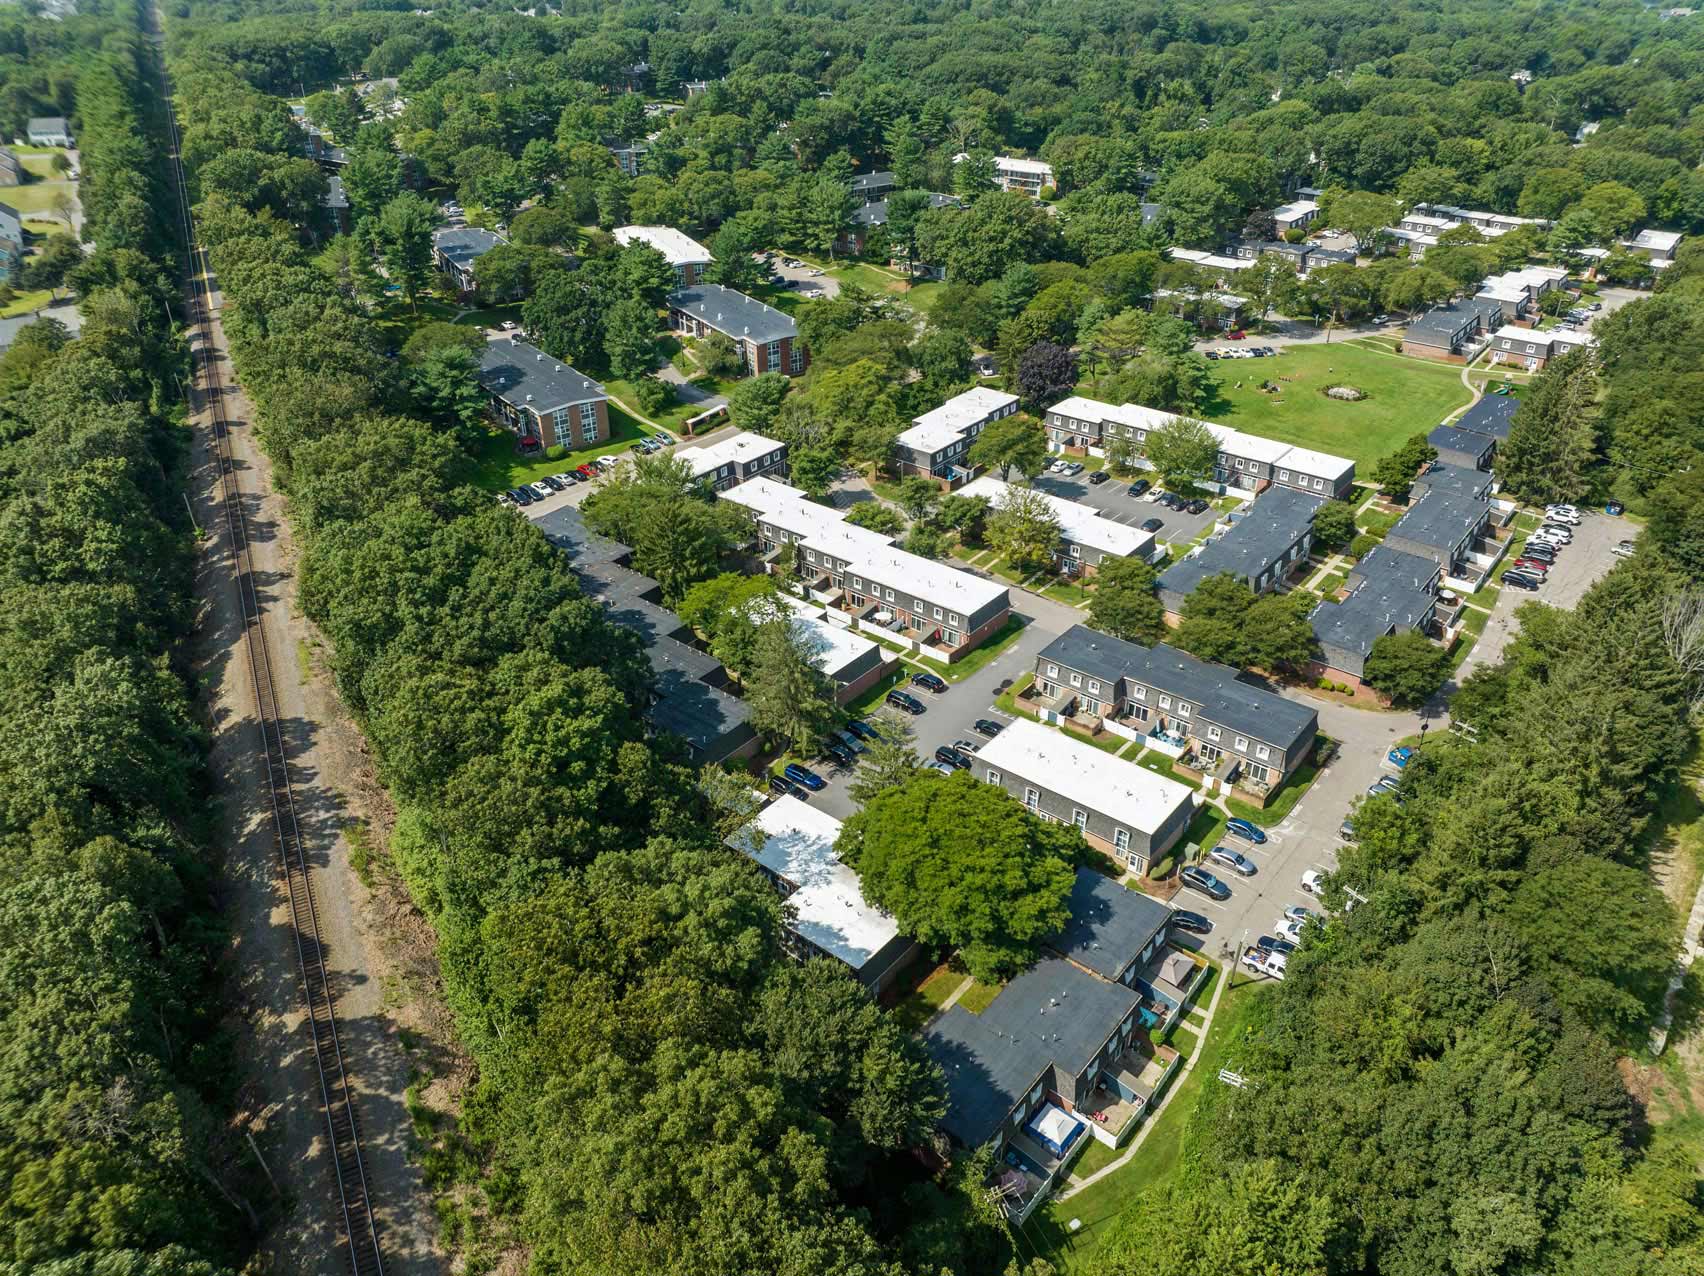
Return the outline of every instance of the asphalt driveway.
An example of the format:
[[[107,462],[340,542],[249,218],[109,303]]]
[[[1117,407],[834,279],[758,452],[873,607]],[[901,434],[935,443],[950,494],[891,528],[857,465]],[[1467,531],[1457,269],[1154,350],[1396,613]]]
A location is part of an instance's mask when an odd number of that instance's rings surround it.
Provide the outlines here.
[[[1174,546],[1186,546],[1206,531],[1220,515],[1210,507],[1205,513],[1194,515],[1170,510],[1146,497],[1132,497],[1127,494],[1129,480],[1112,479],[1097,485],[1088,482],[1089,474],[1066,476],[1048,472],[1041,475],[1033,483],[1038,490],[1088,506],[1112,521],[1135,527],[1152,518],[1159,518],[1163,525],[1154,533],[1158,539]]]

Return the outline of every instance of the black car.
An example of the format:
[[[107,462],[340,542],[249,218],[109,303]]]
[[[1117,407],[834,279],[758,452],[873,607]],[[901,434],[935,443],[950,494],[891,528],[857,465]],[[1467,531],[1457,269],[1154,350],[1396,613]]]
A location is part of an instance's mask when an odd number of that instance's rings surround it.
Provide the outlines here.
[[[971,758],[958,748],[948,745],[938,746],[933,755],[936,760],[956,769],[964,770],[969,769],[972,764]]]
[[[1553,563],[1556,556],[1554,551],[1541,545],[1530,544],[1523,549],[1521,556],[1548,564]]]
[[[1185,910],[1176,910],[1171,914],[1170,924],[1173,928],[1192,933],[1204,935],[1210,933],[1212,926],[1211,920],[1200,914]]]
[[[831,743],[824,748],[825,755],[841,766],[850,768],[856,765],[855,755],[844,745]]]
[[[1092,472],[1087,480],[1090,485],[1098,485],[1106,482],[1111,476],[1104,470]]]
[[[1286,940],[1271,936],[1261,935],[1255,942],[1255,946],[1266,951],[1288,955],[1296,951],[1296,945]]]
[[[880,734],[873,728],[863,721],[854,719],[848,722],[846,729],[859,739],[866,741],[880,740]]]
[[[1209,504],[1205,499],[1198,498],[1189,502],[1187,506],[1187,512],[1193,515],[1198,515],[1204,513],[1209,508]]]
[[[1521,573],[1512,571],[1505,574],[1502,580],[1503,584],[1519,589],[1535,592],[1539,589],[1539,582],[1537,578]]]
[[[566,485],[553,476],[544,476],[541,480],[548,488],[555,492],[560,492],[566,490]]]
[[[1141,525],[1141,529],[1151,533],[1156,532],[1164,526],[1163,520],[1156,517],[1145,520]]]
[[[1130,484],[1126,490],[1128,495],[1132,497],[1139,497],[1145,494],[1151,488],[1151,483],[1145,479],[1138,479]]]
[[[976,720],[973,728],[980,734],[992,738],[998,735],[1003,729],[1003,724],[997,721],[985,718]]]
[[[776,795],[789,795],[794,787],[782,776],[772,773],[767,780],[769,790]]]
[[[930,672],[920,672],[913,675],[911,679],[912,685],[919,686],[935,694],[940,694],[948,691],[948,685],[940,676]]]
[[[519,504],[525,506],[534,503],[539,499],[528,487],[518,487],[510,490],[510,496]]]
[[[1183,886],[1201,892],[1216,900],[1224,900],[1229,898],[1231,893],[1229,887],[1205,869],[1192,865],[1183,869],[1180,874],[1180,879]]]
[[[901,690],[895,689],[889,691],[884,699],[886,703],[903,710],[913,715],[922,715],[926,710],[924,704],[915,697]]]

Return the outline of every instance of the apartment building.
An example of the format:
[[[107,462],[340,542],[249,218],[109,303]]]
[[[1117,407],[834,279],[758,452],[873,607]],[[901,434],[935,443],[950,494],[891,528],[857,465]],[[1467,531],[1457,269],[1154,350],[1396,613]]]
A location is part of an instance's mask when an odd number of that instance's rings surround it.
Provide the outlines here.
[[[1498,329],[1490,339],[1491,362],[1496,363],[1518,363],[1530,371],[1541,369],[1551,361],[1576,350],[1596,346],[1596,338],[1589,333],[1572,328],[1534,329],[1510,325]]]
[[[1270,487],[1235,517],[1229,529],[1210,539],[1158,576],[1158,595],[1171,620],[1180,619],[1184,601],[1204,579],[1221,574],[1232,574],[1257,595],[1276,589],[1298,564],[1306,562],[1311,547],[1312,519],[1324,500],[1291,488]]]
[[[1488,501],[1461,492],[1427,486],[1383,539],[1384,546],[1436,562],[1446,575],[1456,575],[1476,540],[1486,531],[1490,518],[1490,507]]]
[[[1620,246],[1646,257],[1655,265],[1666,265],[1674,260],[1679,243],[1684,237],[1682,233],[1645,228],[1630,238],[1618,241]]]
[[[1464,224],[1472,226],[1488,238],[1495,238],[1524,226],[1535,226],[1541,229],[1549,228],[1550,223],[1544,219],[1521,217],[1445,204],[1420,203],[1415,206],[1414,213],[1447,220],[1448,228]]]
[[[1318,203],[1310,199],[1298,199],[1279,206],[1273,212],[1275,226],[1280,236],[1293,229],[1306,229],[1318,218],[1320,210]]]
[[[668,296],[669,326],[673,330],[699,339],[714,331],[730,338],[740,353],[744,373],[754,375],[773,371],[799,376],[809,367],[809,354],[798,335],[797,325],[789,315],[723,285],[702,284],[675,291]]]
[[[1186,831],[1196,811],[1194,788],[1112,755],[1068,733],[1021,718],[1010,723],[974,757],[973,775],[1004,790],[1044,820],[1074,825],[1090,845],[1140,873],[1176,844]]]
[[[1356,467],[1352,460],[1282,443],[1212,423],[1203,422],[1221,445],[1213,480],[1228,487],[1258,491],[1268,486],[1286,487],[1328,498],[1345,498],[1353,488]],[[1141,447],[1149,433],[1175,419],[1172,414],[1134,404],[1112,405],[1074,395],[1049,408],[1044,419],[1050,444],[1058,451],[1099,451],[1110,438],[1125,438]]]
[[[866,205],[882,201],[898,186],[894,175],[891,171],[876,171],[852,176],[850,190],[854,200],[861,204]]]
[[[459,294],[465,298],[477,292],[476,263],[480,257],[506,241],[495,232],[477,227],[459,226],[436,229],[431,233],[435,267],[453,282]]]
[[[826,957],[842,963],[865,988],[876,994],[886,990],[920,950],[915,941],[899,932],[897,921],[865,899],[855,872],[840,860],[834,848],[842,827],[841,821],[791,796],[780,796],[766,806],[752,823],[729,837],[726,844],[753,860],[787,901],[788,947],[796,958]]]
[[[1454,422],[1455,426],[1487,437],[1499,444],[1506,441],[1512,427],[1512,417],[1519,409],[1521,401],[1516,395],[1485,394]]]
[[[720,498],[741,506],[752,516],[758,553],[769,564],[787,555],[813,598],[854,616],[861,624],[895,633],[953,661],[1000,630],[1010,617],[1010,593],[1005,586],[897,548],[888,537],[846,522],[843,512],[807,500],[802,492],[770,478],[759,478],[726,490]]]
[[[639,174],[644,158],[648,153],[648,145],[643,142],[617,142],[608,146],[608,150],[615,159],[619,170],[628,177],[634,177]]]
[[[543,449],[558,445],[572,449],[605,441],[609,438],[608,397],[602,385],[518,338],[491,340],[481,353],[476,379],[490,397],[491,416],[518,435],[523,450]]]
[[[1241,779],[1275,790],[1309,757],[1319,725],[1313,709],[1238,680],[1236,670],[1200,660],[1162,642],[1146,648],[1077,624],[1043,649],[1036,658],[1034,696],[1047,713],[1096,725],[1107,723],[1133,728],[1227,782]]]
[[[1021,192],[1036,198],[1042,189],[1056,186],[1054,171],[1050,165],[1042,161],[1011,156],[996,156],[993,160],[995,184],[1004,190]],[[969,158],[968,153],[961,152],[951,158],[955,166]]]
[[[1384,543],[1376,547],[1361,559],[1347,580],[1348,595],[1340,601],[1323,600],[1308,617],[1321,653],[1308,672],[1313,676],[1362,685],[1365,661],[1378,638],[1408,630],[1429,631],[1436,614],[1438,589],[1443,571],[1441,564],[1430,557],[1407,552]]]
[[[677,449],[674,457],[691,468],[693,479],[708,482],[718,493],[750,479],[768,475],[781,478],[787,477],[787,445],[748,431],[739,431],[709,445]]]
[[[1046,505],[1058,523],[1060,530],[1060,543],[1054,553],[1054,565],[1059,571],[1072,575],[1093,573],[1107,558],[1137,558],[1151,562],[1159,552],[1153,533],[1102,517],[1094,508],[1032,488],[1022,488]],[[999,508],[1014,486],[991,476],[982,476],[961,489],[961,496],[986,498],[994,508]]]
[[[1427,436],[1427,443],[1438,452],[1437,460],[1446,465],[1463,467],[1470,470],[1489,470],[1496,447],[1496,441],[1488,436],[1453,425],[1436,426]]]
[[[1484,334],[1500,326],[1506,315],[1495,298],[1482,297],[1457,299],[1431,309],[1410,322],[1403,333],[1402,348],[1404,353],[1453,362],[1462,362],[1474,352]]]
[[[913,419],[912,426],[900,434],[896,440],[895,457],[901,473],[961,482],[971,477],[972,469],[965,460],[965,453],[988,424],[1017,413],[1020,401],[1018,396],[986,387],[975,387],[950,399],[936,408]]]
[[[886,197],[859,205],[852,211],[852,225],[837,239],[836,252],[858,256],[864,252],[872,229],[886,225],[889,219],[889,205]],[[949,194],[929,193],[929,207],[933,209],[964,206],[958,198]],[[915,268],[940,278],[938,269],[919,262]]]
[[[702,280],[704,271],[714,259],[708,249],[677,229],[666,226],[629,225],[616,228],[612,233],[616,243],[624,247],[636,243],[647,245],[660,253],[673,269],[677,288],[691,288]]]
[[[1489,276],[1482,283],[1475,300],[1496,303],[1503,323],[1518,323],[1536,318],[1541,297],[1565,285],[1568,272],[1558,267],[1529,266],[1521,269]],[[1488,323],[1485,330],[1490,331],[1495,325]]]

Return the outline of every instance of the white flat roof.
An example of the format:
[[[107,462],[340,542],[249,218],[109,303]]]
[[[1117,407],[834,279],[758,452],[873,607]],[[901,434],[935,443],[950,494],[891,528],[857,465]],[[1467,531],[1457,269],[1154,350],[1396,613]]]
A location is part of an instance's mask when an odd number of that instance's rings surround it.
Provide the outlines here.
[[[1406,223],[1412,223],[1438,230],[1444,230],[1453,229],[1462,223],[1451,219],[1421,214],[1411,214],[1401,220]]]
[[[898,548],[890,544],[850,557],[846,573],[866,576],[890,588],[902,588],[931,603],[951,607],[966,618],[988,604],[1010,594],[1006,585],[981,578]],[[815,544],[814,539],[806,542],[808,548]]]
[[[969,427],[1018,402],[1018,396],[985,387],[977,387],[955,396],[939,406],[913,419],[913,425],[897,437],[900,444],[925,452],[934,452],[958,440]]]
[[[1683,237],[1682,233],[1645,228],[1641,230],[1630,239],[1622,241],[1626,246],[1663,251],[1673,250]]]
[[[1275,219],[1292,219],[1312,213],[1317,213],[1319,209],[1317,202],[1307,199],[1303,199],[1284,204],[1275,209],[1273,214]]]
[[[1035,489],[1028,489],[1045,501],[1059,522],[1063,536],[1070,541],[1122,557],[1139,556],[1145,558],[1152,552],[1154,537],[1151,533],[1104,518],[1088,506]],[[959,494],[970,497],[984,496],[997,505],[1006,492],[1013,486],[991,476],[982,476],[959,490]]]
[[[666,226],[630,225],[616,228],[613,233],[616,242],[623,246],[636,242],[647,243],[661,253],[673,266],[712,262],[714,258],[708,249],[677,229]]]
[[[796,888],[785,900],[792,917],[790,929],[858,971],[900,933],[894,918],[865,902],[856,874],[838,859],[833,847],[841,829],[841,821],[790,796],[781,796],[767,806],[752,823],[729,839],[732,845]]]
[[[1192,249],[1172,247],[1168,250],[1174,260],[1187,261],[1207,268],[1235,270],[1239,271],[1251,268],[1257,263],[1253,260],[1235,258]]]
[[[1118,824],[1149,835],[1162,828],[1178,809],[1193,806],[1194,789],[1129,762],[1123,761],[1065,733],[1022,718],[1012,721],[974,757],[973,776],[986,781],[990,771],[1034,781],[1086,810],[1094,810]]]
[[[880,644],[853,632],[845,625],[835,625],[826,619],[822,607],[783,593],[779,600],[791,614],[792,629],[813,657],[813,663],[827,676],[834,678]]]
[[[1274,463],[1291,450],[1291,445],[1275,440],[1253,435],[1228,427],[1206,422],[1208,430],[1219,442],[1221,450],[1229,454],[1268,464]]]
[[[1042,161],[1010,156],[996,157],[994,162],[997,169],[1004,169],[1014,172],[1023,172],[1037,175],[1052,176],[1052,166]]]
[[[776,441],[749,431],[740,431],[708,446],[677,449],[676,457],[691,466],[695,477],[703,477],[713,473],[725,464],[752,461],[778,450],[784,445]]]
[[[1568,328],[1559,328],[1548,330],[1531,329],[1513,325],[1504,325],[1493,335],[1493,339],[1500,340],[1504,339],[1548,346],[1558,340],[1574,344],[1595,345],[1595,337],[1584,331]]]
[[[1334,479],[1339,479],[1353,470],[1354,462],[1348,459],[1302,447],[1290,447],[1278,458],[1277,465],[1301,471],[1311,476]]]
[[[720,499],[734,502],[761,514],[769,514],[781,511],[791,505],[805,503],[804,492],[776,479],[760,476],[748,480],[720,494]],[[824,510],[832,515],[834,511]]]
[[[1202,421],[1205,427],[1219,443],[1221,451],[1255,461],[1302,470],[1312,476],[1339,478],[1353,471],[1352,460],[1241,431],[1212,422]],[[1144,430],[1158,429],[1174,419],[1173,414],[1135,404],[1115,406],[1080,396],[1072,396],[1049,408],[1048,413],[1057,412],[1076,419],[1103,422],[1116,421]]]

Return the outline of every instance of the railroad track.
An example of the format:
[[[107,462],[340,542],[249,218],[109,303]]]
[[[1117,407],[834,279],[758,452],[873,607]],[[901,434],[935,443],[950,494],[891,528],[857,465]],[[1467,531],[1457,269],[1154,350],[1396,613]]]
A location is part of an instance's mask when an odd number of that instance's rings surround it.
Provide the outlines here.
[[[230,442],[222,375],[213,345],[211,280],[206,251],[195,238],[180,150],[175,104],[169,100],[173,173],[181,225],[190,265],[189,310],[193,367],[209,406],[220,480],[225,529],[231,548],[267,775],[272,821],[290,906],[299,971],[310,1024],[320,1093],[330,1138],[344,1238],[354,1276],[384,1276],[384,1263],[361,1148],[359,1124],[339,1038],[332,990],[324,962],[313,889],[300,833],[270,655],[255,587],[247,521]]]

